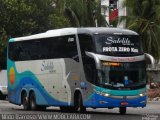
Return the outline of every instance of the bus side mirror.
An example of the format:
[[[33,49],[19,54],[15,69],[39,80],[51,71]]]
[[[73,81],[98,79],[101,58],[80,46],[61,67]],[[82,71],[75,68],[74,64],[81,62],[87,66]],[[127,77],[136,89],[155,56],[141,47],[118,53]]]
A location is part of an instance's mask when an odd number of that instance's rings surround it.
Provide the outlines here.
[[[156,68],[155,63],[156,63],[154,57],[151,55],[147,53],[145,53],[145,57],[148,62],[149,60],[151,64],[151,68],[154,69]]]

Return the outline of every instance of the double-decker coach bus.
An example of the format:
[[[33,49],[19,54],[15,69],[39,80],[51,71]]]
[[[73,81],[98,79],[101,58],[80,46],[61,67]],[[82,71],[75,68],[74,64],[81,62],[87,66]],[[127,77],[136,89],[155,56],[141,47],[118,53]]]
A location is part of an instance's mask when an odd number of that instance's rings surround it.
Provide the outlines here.
[[[23,105],[24,109],[32,109],[30,110],[44,109],[49,106],[58,106],[63,110],[71,110],[85,112],[87,107],[96,108],[114,108],[118,107],[121,114],[126,114],[126,107],[145,107],[147,102],[146,89],[147,76],[146,73],[146,58],[142,48],[142,44],[138,34],[130,30],[117,28],[101,28],[67,28],[47,31],[47,32],[29,36],[15,38],[9,39],[8,50],[7,68],[8,74],[8,98],[10,102],[19,105]],[[149,54],[146,55],[152,58]],[[151,59],[153,64],[153,59]]]

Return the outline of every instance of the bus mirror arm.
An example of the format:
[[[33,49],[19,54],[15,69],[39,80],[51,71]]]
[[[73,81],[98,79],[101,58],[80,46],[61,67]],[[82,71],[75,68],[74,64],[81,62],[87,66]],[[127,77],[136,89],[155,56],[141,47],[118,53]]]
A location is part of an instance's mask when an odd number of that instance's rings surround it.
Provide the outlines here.
[[[96,68],[99,69],[101,69],[101,66],[100,61],[97,55],[91,52],[89,52],[85,51],[85,54],[90,57],[94,59],[96,64]]]
[[[155,66],[155,60],[153,56],[147,53],[145,53],[145,57],[149,59],[151,63],[151,66],[154,70]]]

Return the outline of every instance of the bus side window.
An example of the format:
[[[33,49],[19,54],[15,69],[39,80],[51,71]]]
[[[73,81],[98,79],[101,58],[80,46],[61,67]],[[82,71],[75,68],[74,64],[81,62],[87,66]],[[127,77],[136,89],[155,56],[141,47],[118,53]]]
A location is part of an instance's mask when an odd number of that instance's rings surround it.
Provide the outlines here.
[[[65,36],[55,37],[47,38],[43,38],[34,40],[15,42],[10,42],[9,45],[9,57],[11,60],[18,61],[35,60],[47,59],[64,58],[70,58],[78,62],[79,62],[78,52],[77,47],[75,35],[69,35]]]
[[[94,45],[92,39],[93,38],[89,35],[85,34],[80,34],[78,35],[79,39],[80,47],[82,56],[86,56],[85,51],[92,52],[93,50]]]
[[[66,44],[65,49],[67,53],[68,56],[78,62],[79,62],[79,60],[77,48],[76,40],[75,36],[67,36],[66,39]]]
[[[76,56],[78,56],[77,46],[76,42],[75,35],[70,35],[68,36],[64,36],[52,38],[53,40],[51,42],[52,48],[48,48],[53,50],[50,52],[50,53],[53,58],[71,58],[78,62],[79,60],[79,58],[75,59],[73,58]],[[69,38],[70,40],[68,43]]]
[[[83,64],[85,75],[85,76],[87,80],[88,81],[94,84],[97,84],[98,76],[97,77],[97,72],[94,59],[92,58],[91,58],[85,54],[85,51],[92,52],[94,49],[93,50],[94,46],[93,41],[91,36],[89,35],[84,34],[80,34],[78,35],[79,39],[79,40],[81,52]]]
[[[14,45],[13,44],[15,43],[12,42],[10,43],[9,44],[8,50],[9,48],[8,52],[9,51],[8,55],[9,59],[14,60],[15,60],[14,49]]]
[[[9,58],[14,61],[18,61],[20,58],[20,56],[22,53],[21,43],[19,42],[11,42],[9,45],[9,50],[10,48],[9,53]]]

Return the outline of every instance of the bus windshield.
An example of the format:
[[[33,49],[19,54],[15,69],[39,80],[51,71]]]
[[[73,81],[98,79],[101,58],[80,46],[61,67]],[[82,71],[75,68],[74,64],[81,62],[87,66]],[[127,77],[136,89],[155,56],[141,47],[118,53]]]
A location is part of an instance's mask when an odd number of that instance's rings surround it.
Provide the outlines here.
[[[110,35],[98,34],[100,35],[95,35],[95,39],[96,51],[97,53],[106,55],[115,56],[127,56],[138,55],[143,54],[142,45],[140,41],[140,39],[138,35]]]
[[[128,63],[116,62],[110,62],[102,61],[102,68],[100,71],[99,69],[100,81],[99,85],[100,84],[104,86],[108,86],[116,88],[134,88],[145,85],[146,83],[146,70],[145,63],[144,61]]]

